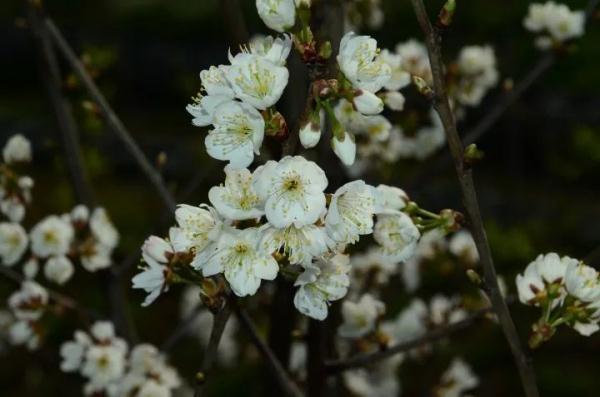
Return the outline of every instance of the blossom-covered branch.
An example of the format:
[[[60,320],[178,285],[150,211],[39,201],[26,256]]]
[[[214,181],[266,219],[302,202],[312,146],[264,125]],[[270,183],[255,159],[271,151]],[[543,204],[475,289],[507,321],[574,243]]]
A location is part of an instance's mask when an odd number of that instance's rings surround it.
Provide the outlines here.
[[[516,329],[507,306],[503,298],[498,284],[496,272],[480,212],[477,196],[470,167],[466,165],[464,155],[464,148],[457,130],[455,117],[446,94],[444,79],[444,67],[441,52],[441,40],[440,31],[432,25],[422,0],[411,0],[418,21],[425,36],[432,71],[434,92],[433,97],[435,107],[442,121],[460,184],[463,201],[472,229],[474,238],[484,271],[486,284],[494,310],[498,317],[506,338],[510,346],[518,368],[525,393],[529,397],[535,397],[539,396],[534,372],[530,361],[525,354]]]

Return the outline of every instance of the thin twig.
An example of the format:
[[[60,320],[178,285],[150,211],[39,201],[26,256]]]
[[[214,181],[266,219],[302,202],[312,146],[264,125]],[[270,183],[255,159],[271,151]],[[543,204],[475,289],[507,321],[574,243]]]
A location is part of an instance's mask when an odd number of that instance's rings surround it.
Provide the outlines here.
[[[54,290],[44,287],[50,298],[63,307],[76,312],[84,318],[90,318],[96,320],[103,317],[97,312],[91,309],[84,307],[72,298]],[[0,265],[0,274],[6,278],[18,284],[20,284],[26,280],[21,274],[5,266]]]
[[[441,52],[441,36],[439,31],[432,26],[422,0],[411,0],[419,24],[424,34],[432,71],[434,90],[434,106],[442,122],[453,160],[461,189],[463,201],[484,272],[484,281],[490,293],[491,303],[498,318],[515,360],[526,396],[531,397],[539,397],[534,371],[530,360],[526,355],[506,303],[501,294],[489,245],[481,216],[471,168],[465,165],[463,157],[463,144],[456,128],[456,121],[446,92],[443,60]]]
[[[196,376],[197,383],[195,388],[194,397],[201,397],[202,395],[204,385],[208,374],[212,367],[217,355],[219,343],[220,341],[231,312],[231,303],[227,302],[218,312],[214,314],[211,332],[208,343],[207,343],[203,358],[201,371]]]
[[[54,43],[59,50],[71,66],[74,72],[88,92],[90,96],[98,106],[100,111],[107,123],[128,151],[133,157],[136,163],[152,184],[159,194],[166,207],[172,211],[175,209],[176,204],[172,194],[166,186],[159,172],[152,165],[135,141],[120,119],[113,110],[95,83],[86,70],[83,64],[74,52],[60,31],[51,19],[46,18],[45,25]]]
[[[167,353],[173,348],[180,339],[187,335],[190,329],[195,322],[199,315],[205,308],[200,306],[194,310],[180,322],[170,336],[164,342],[161,347],[161,351]]]
[[[26,0],[28,22],[33,36],[40,61],[40,75],[51,103],[57,120],[59,133],[65,153],[65,159],[72,183],[77,201],[86,205],[92,207],[95,201],[93,191],[87,177],[83,163],[76,123],[68,100],[62,92],[62,81],[59,63],[57,61],[55,52],[42,19],[42,11],[36,3],[30,0]]]
[[[464,134],[463,145],[468,145],[475,142],[491,130],[491,129],[502,117],[531,87],[534,83],[538,80],[559,60],[559,56],[554,52],[551,51],[544,54],[525,75],[521,80],[519,80],[511,90],[501,96],[492,107],[469,131]],[[410,178],[410,182],[407,183],[408,186],[418,186],[421,181],[425,180],[443,170],[447,163],[452,158],[448,152],[437,153],[437,157],[430,159],[427,165]],[[596,9],[600,3],[600,0],[589,0],[585,9],[586,23],[589,23]]]
[[[479,310],[471,314],[466,318],[460,321],[433,330],[418,338],[397,344],[382,351],[359,354],[346,359],[336,360],[329,361],[325,363],[327,372],[331,375],[347,370],[367,366],[389,358],[395,355],[406,352],[424,345],[447,337],[466,328],[491,311],[491,307],[487,307]]]
[[[268,363],[272,371],[280,385],[285,395],[293,397],[302,397],[303,394],[293,380],[289,376],[280,361],[276,358],[274,354],[265,342],[260,337],[257,330],[248,315],[243,308],[236,306],[236,313],[240,321],[241,326],[245,329],[251,340]]]

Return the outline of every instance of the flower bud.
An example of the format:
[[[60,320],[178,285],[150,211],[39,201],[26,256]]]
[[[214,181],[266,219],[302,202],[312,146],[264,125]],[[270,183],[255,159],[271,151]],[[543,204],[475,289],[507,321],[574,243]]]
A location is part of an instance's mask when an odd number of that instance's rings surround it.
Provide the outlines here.
[[[412,81],[413,83],[421,94],[430,99],[433,98],[433,90],[428,85],[426,81],[422,78],[418,76],[414,75],[412,77]]]
[[[397,91],[391,91],[386,93],[385,92],[384,100],[385,104],[389,108],[394,111],[401,111],[404,109],[405,99],[404,95]]]
[[[336,136],[333,137],[331,142],[333,151],[338,157],[342,162],[345,166],[350,166],[354,164],[356,153],[356,144],[353,135],[346,131],[342,140],[341,140]]]
[[[310,118],[301,128],[299,132],[299,138],[301,143],[303,147],[308,149],[315,147],[318,143],[320,139],[322,133],[319,112],[313,112]]]
[[[456,0],[447,0],[440,12],[438,18],[438,24],[442,27],[447,27],[451,24],[456,8]]]
[[[365,115],[375,115],[381,113],[383,110],[384,104],[382,100],[377,96],[369,91],[363,90],[357,90],[353,100],[354,105],[359,112]]]

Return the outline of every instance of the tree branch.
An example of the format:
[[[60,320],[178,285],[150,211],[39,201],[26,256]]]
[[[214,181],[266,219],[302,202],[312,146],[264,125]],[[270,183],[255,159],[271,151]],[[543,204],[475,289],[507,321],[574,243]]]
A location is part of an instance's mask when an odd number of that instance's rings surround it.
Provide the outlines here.
[[[367,366],[389,358],[397,354],[403,353],[424,345],[447,337],[466,328],[491,311],[492,307],[488,307],[479,310],[471,314],[465,319],[455,323],[450,324],[444,327],[437,328],[418,338],[397,344],[382,351],[359,354],[346,359],[329,361],[325,363],[328,374],[333,375],[346,370]]]
[[[87,321],[89,319],[97,320],[103,317],[95,311],[82,306],[77,301],[70,297],[54,290],[44,287],[43,287],[47,292],[49,297],[63,307],[76,312]],[[6,278],[20,285],[20,284],[26,280],[22,275],[8,267],[1,265],[0,268],[0,274]]]
[[[173,332],[165,341],[161,346],[161,351],[166,353],[170,351],[181,338],[185,336],[188,332],[190,328],[194,323],[204,308],[200,306],[194,310],[186,317],[179,323]]]
[[[59,133],[65,153],[65,159],[77,201],[89,207],[93,206],[95,201],[93,192],[88,180],[83,163],[76,123],[68,100],[63,94],[60,67],[43,21],[42,10],[31,0],[26,0],[28,22],[34,39],[40,63],[40,75],[51,103],[57,120]]]
[[[555,52],[546,52],[517,84],[511,90],[500,97],[492,107],[490,111],[469,130],[464,136],[464,145],[468,145],[474,143],[488,132],[502,117],[529,89],[535,82],[543,76],[545,72],[555,65],[559,58]],[[436,157],[431,159],[423,169],[410,178],[409,186],[416,186],[419,181],[425,180],[443,170],[451,156],[447,153],[439,153]],[[600,0],[589,0],[585,10],[586,23],[589,23],[596,9],[600,3]]]
[[[209,372],[212,368],[218,352],[218,346],[231,312],[231,302],[226,302],[224,306],[219,311],[214,314],[212,329],[204,354],[201,371],[197,373],[196,378],[197,382],[195,388],[194,397],[201,397],[206,379]]]
[[[524,390],[527,397],[539,397],[534,371],[531,365],[530,359],[526,356],[510,313],[500,291],[496,272],[481,215],[471,169],[465,165],[463,157],[463,144],[457,131],[455,118],[451,109],[445,86],[444,66],[441,51],[441,39],[440,32],[432,26],[422,0],[411,0],[418,22],[424,34],[432,71],[434,90],[434,106],[442,122],[456,170],[461,190],[463,201],[484,272],[484,281],[490,294],[491,303],[498,318],[515,360]]]
[[[251,340],[268,363],[272,371],[280,385],[285,395],[293,397],[302,397],[303,394],[298,387],[289,376],[280,361],[276,358],[274,354],[265,342],[260,337],[252,321],[244,309],[236,305],[236,313],[240,321],[241,326],[245,329]]]
[[[176,206],[173,196],[166,186],[160,174],[152,165],[148,160],[120,119],[113,110],[86,70],[85,67],[69,45],[57,27],[51,19],[46,18],[45,25],[53,42],[71,66],[74,72],[81,81],[90,96],[98,106],[100,111],[107,123],[134,159],[136,163],[152,184],[158,193],[165,205],[169,210],[174,211]]]

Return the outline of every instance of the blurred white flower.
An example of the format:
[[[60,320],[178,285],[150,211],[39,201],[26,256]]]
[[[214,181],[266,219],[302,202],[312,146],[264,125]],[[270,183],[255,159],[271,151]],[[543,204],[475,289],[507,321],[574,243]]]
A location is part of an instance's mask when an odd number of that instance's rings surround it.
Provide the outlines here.
[[[449,244],[449,248],[450,252],[456,256],[461,258],[465,258],[469,263],[473,264],[479,261],[479,255],[474,241],[472,236],[470,232],[465,230],[461,230],[453,235],[450,240]]]
[[[20,289],[11,294],[8,300],[8,306],[18,320],[34,321],[39,319],[43,314],[48,303],[48,292],[40,285],[32,281],[23,281],[21,285]]]
[[[373,234],[376,241],[380,244],[383,253],[391,259],[399,262],[403,262],[409,259],[414,253],[421,234],[409,216],[399,211],[397,214],[387,215],[380,215],[375,225]]]
[[[479,384],[479,379],[473,372],[470,366],[460,358],[455,358],[450,365],[450,366],[442,376],[441,380],[441,384],[436,390],[436,397],[459,397],[463,396],[463,393],[477,387]]]
[[[299,287],[294,298],[294,304],[299,311],[305,315],[318,320],[324,320],[327,316],[329,302],[341,299],[346,295],[350,282],[348,274],[350,270],[349,263],[349,256],[341,254],[337,254],[332,257],[327,259],[318,260],[314,266],[305,268],[304,272],[297,278],[295,285]]]
[[[63,256],[55,256],[48,259],[44,266],[44,274],[47,279],[61,285],[65,284],[74,274],[74,267],[71,261],[67,257]]]
[[[45,218],[33,227],[30,234],[32,252],[39,257],[44,258],[51,256],[55,256],[64,255],[68,253],[71,244],[74,236],[74,231],[71,223],[55,215],[52,215]]]
[[[0,222],[0,257],[2,261],[2,265],[11,266],[18,262],[27,248],[28,244],[28,237],[24,229],[20,224],[16,223]]]
[[[28,139],[21,134],[15,134],[9,138],[3,149],[3,158],[5,163],[10,164],[22,162],[27,162],[31,161],[32,155],[31,145]]]
[[[341,310],[343,322],[338,329],[338,334],[343,337],[350,338],[358,338],[366,335],[375,329],[377,319],[385,312],[385,304],[369,294],[363,294],[357,302],[352,302],[346,299],[342,304]]]

